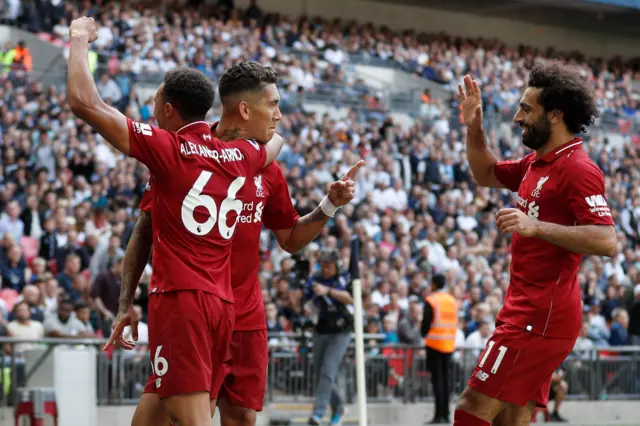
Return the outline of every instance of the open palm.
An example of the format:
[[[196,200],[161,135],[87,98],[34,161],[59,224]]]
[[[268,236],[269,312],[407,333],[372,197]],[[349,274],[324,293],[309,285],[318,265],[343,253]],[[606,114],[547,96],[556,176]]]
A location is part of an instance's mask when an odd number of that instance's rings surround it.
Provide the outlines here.
[[[463,80],[464,84],[464,89],[461,83],[458,85],[458,89],[461,100],[461,107],[464,123],[467,126],[478,129],[482,126],[482,103],[481,92],[478,83],[468,75],[466,75]]]

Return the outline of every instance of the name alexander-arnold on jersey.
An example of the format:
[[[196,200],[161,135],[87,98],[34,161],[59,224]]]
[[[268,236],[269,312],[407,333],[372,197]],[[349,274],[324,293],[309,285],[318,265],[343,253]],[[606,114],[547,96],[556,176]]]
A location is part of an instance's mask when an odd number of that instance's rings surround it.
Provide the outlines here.
[[[188,142],[181,142],[180,149],[181,154],[187,156],[192,155],[196,155],[207,158],[213,159],[219,163],[226,162],[244,161],[244,156],[241,150],[237,148],[232,148],[212,149],[202,145],[187,141]]]

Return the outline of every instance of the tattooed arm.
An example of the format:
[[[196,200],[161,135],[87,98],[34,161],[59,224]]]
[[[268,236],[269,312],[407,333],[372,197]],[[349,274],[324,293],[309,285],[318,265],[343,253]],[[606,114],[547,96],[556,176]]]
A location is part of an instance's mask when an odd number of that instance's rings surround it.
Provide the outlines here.
[[[298,219],[293,228],[285,229],[278,229],[273,231],[281,247],[286,251],[290,253],[295,253],[300,251],[308,244],[316,238],[330,218],[322,210],[318,205],[314,211]]]
[[[152,244],[152,230],[151,213],[141,210],[140,214],[127,247],[124,260],[120,298],[120,313],[125,313],[133,301],[134,296],[138,283],[150,256]]]

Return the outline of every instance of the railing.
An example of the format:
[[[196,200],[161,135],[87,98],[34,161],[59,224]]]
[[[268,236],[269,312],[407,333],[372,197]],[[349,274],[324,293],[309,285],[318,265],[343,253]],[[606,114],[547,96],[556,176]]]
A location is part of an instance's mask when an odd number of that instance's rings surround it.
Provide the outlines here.
[[[640,347],[629,346],[573,352],[562,365],[569,387],[568,398],[581,400],[640,399]],[[432,392],[424,348],[399,345],[368,344],[365,348],[365,364],[367,396],[370,402],[395,402],[412,403],[431,399]],[[270,357],[266,398],[267,402],[307,402],[312,400],[315,390],[315,378],[313,374],[313,353],[308,335],[279,334],[284,341],[270,345]],[[1,406],[13,406],[19,388],[27,386],[32,375],[52,353],[54,347],[61,345],[86,350],[87,346],[99,347],[106,342],[102,339],[57,339],[51,338],[35,341],[11,338],[0,338],[0,355],[4,361],[4,374],[0,374]],[[145,386],[151,367],[148,354],[116,350],[112,354],[97,351],[97,396],[99,405],[123,405],[136,404]],[[454,354],[450,377],[452,393],[458,394],[463,390],[481,352],[478,348],[459,348]],[[343,390],[348,402],[354,402],[356,394],[355,379],[355,358],[352,346],[347,352],[338,377],[338,384]],[[17,344],[38,344],[41,348],[37,356],[27,363],[24,356],[12,356]],[[367,335],[365,341],[380,340],[381,335]]]

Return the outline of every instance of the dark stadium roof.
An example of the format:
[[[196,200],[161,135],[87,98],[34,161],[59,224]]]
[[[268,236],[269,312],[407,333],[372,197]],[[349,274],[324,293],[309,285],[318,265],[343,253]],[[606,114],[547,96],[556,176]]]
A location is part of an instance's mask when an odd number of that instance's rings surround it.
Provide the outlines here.
[[[603,4],[580,0],[438,0],[374,0],[386,3],[403,4],[428,8],[460,12],[483,16],[499,17],[522,21],[540,25],[561,26],[578,30],[586,30],[606,33],[629,37],[634,36],[640,36],[640,10]]]

